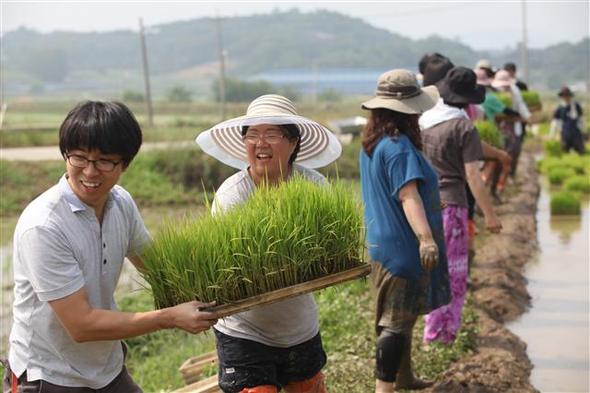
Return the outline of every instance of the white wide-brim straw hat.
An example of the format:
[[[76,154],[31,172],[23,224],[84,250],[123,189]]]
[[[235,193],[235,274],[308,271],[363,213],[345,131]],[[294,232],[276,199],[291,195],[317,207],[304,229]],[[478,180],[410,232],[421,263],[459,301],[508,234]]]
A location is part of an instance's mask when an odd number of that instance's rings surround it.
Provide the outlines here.
[[[396,69],[383,73],[378,80],[377,90],[374,97],[362,104],[362,109],[373,109],[382,108],[404,113],[409,114],[420,114],[430,109],[437,103],[439,97],[438,88],[432,85],[421,88],[418,83],[416,77],[412,72],[402,69]]]
[[[300,148],[294,163],[310,168],[317,168],[325,166],[335,161],[341,155],[342,147],[336,136],[329,129],[314,121],[298,115],[292,101],[282,96],[274,94],[260,96],[252,101],[248,107],[246,115],[224,121],[201,133],[197,136],[196,141],[203,151],[227,165],[239,169],[245,169],[249,166],[245,144],[242,138],[242,127],[264,124],[281,125],[293,124],[297,126],[300,132]]]

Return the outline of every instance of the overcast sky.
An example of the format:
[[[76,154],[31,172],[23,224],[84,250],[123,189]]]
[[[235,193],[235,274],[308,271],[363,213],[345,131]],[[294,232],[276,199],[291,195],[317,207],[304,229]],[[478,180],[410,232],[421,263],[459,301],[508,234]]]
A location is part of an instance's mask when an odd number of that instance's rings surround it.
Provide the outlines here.
[[[241,16],[256,13],[270,13],[273,9],[284,10],[297,8],[304,12],[320,9],[326,9],[361,18],[371,24],[411,38],[423,38],[433,34],[457,40],[477,50],[513,47],[522,37],[522,1],[480,1],[462,2],[440,1],[436,2],[404,1],[301,1],[297,2],[277,1],[210,2],[148,1],[50,1],[0,0],[2,19],[1,32],[5,33],[23,26],[43,32],[50,32],[55,30],[85,32],[124,29],[137,30],[138,18],[143,17],[145,25],[153,25],[208,16],[215,16],[217,12],[222,17]],[[564,41],[576,42],[589,35],[590,23],[589,0],[573,1],[526,1],[526,12],[528,43],[530,47],[540,48]]]

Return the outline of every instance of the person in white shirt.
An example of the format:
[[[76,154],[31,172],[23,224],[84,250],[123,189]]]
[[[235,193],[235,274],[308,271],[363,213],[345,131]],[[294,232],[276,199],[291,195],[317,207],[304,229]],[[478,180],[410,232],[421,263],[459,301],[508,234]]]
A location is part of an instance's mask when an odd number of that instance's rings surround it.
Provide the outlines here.
[[[151,241],[132,196],[116,183],[139,150],[142,140],[142,132],[134,116],[126,106],[117,102],[88,101],[79,104],[68,114],[59,131],[60,149],[65,162],[66,172],[57,184],[32,201],[25,209],[19,219],[15,230],[13,259],[14,281],[13,323],[10,338],[9,358],[4,379],[4,392],[90,393],[99,391],[105,393],[141,393],[124,366],[125,349],[121,340],[167,328],[179,328],[195,334],[208,329],[216,322],[216,314],[198,311],[203,303],[195,301],[160,310],[134,313],[118,311],[113,296],[125,257],[142,270],[141,251]]]

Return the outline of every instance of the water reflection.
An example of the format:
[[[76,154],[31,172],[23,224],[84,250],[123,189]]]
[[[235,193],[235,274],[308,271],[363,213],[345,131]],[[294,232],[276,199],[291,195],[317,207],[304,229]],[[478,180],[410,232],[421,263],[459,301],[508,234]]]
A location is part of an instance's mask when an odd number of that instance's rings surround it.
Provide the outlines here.
[[[588,199],[582,200],[582,212],[580,216],[551,217],[549,206],[549,190],[544,183],[539,198],[537,217],[537,233],[540,252],[536,261],[528,265],[525,274],[529,282],[527,288],[532,297],[532,308],[519,319],[508,325],[509,329],[521,337],[527,344],[527,353],[534,366],[531,376],[531,383],[542,392],[590,392],[589,379],[589,308],[589,240],[590,204]]]
[[[564,245],[568,245],[571,239],[572,235],[580,231],[581,227],[581,219],[576,216],[550,216],[550,230],[559,236],[559,238]]]

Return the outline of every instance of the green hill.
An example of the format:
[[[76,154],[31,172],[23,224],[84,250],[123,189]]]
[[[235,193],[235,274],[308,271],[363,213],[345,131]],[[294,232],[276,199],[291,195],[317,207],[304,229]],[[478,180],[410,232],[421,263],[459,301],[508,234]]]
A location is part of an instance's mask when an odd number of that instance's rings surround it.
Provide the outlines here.
[[[396,67],[415,68],[419,58],[426,52],[438,51],[447,55],[457,64],[472,66],[480,57],[489,57],[498,65],[508,60],[520,60],[519,52],[490,53],[478,52],[456,41],[437,37],[415,40],[374,27],[362,20],[327,11],[304,13],[291,11],[223,19],[222,25],[224,48],[227,54],[227,72],[231,77],[244,78],[258,73],[284,69],[343,68],[387,69]],[[120,91],[122,87],[142,90],[141,58],[138,33],[131,31],[116,31],[101,33],[58,32],[42,34],[32,30],[20,29],[4,34],[2,64],[6,94],[36,93],[34,91],[85,91],[98,93]],[[202,18],[149,27],[146,38],[149,55],[149,63],[156,92],[169,87],[171,83],[186,83],[192,88],[209,86],[216,74],[217,48],[216,20],[211,18]],[[553,88],[571,80],[584,79],[587,66],[588,39],[577,44],[562,44],[530,52],[531,82]]]

